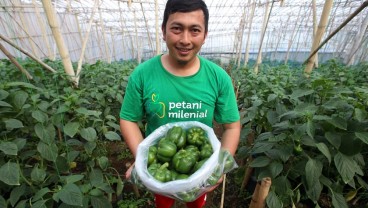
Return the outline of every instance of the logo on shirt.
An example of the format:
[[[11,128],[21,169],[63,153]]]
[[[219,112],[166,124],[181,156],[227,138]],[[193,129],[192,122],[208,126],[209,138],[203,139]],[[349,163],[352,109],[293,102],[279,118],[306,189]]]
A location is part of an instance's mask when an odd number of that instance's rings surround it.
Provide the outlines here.
[[[166,108],[164,103],[159,101],[159,95],[154,93],[153,93],[151,97],[152,103],[151,101],[150,107],[153,112],[155,112],[155,116],[156,115],[160,118],[164,118],[165,116],[165,110]]]
[[[165,103],[160,101],[160,97],[159,94],[152,93],[151,98],[150,107],[150,111],[160,118],[164,118],[166,113],[166,110],[168,110],[167,115],[168,118],[174,118],[178,119],[178,118],[182,119],[205,118],[207,117],[208,110],[206,109],[202,109],[202,101],[196,102],[188,102],[184,101],[178,102],[168,102],[168,109],[166,109],[166,107]]]

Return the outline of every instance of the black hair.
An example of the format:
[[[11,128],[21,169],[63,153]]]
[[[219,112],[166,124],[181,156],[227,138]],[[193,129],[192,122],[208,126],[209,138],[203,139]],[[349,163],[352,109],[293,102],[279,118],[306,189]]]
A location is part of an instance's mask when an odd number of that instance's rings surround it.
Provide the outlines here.
[[[205,18],[205,32],[208,32],[208,28],[209,14],[207,6],[203,0],[168,0],[166,4],[162,25],[162,27],[165,31],[166,26],[169,16],[170,15],[177,12],[190,12],[198,10],[202,10],[204,14]]]

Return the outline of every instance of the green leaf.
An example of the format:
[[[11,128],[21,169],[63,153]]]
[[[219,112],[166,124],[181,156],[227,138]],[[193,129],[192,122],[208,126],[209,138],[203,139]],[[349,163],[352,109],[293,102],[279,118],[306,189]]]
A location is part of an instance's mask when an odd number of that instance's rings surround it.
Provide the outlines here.
[[[14,93],[14,97],[13,100],[14,105],[17,109],[21,109],[25,103],[28,98],[29,95],[26,92],[22,91],[18,91]]]
[[[71,137],[75,137],[73,136],[77,133],[80,126],[81,125],[77,122],[68,122],[64,127],[64,133],[69,136]]]
[[[43,91],[42,89],[35,86],[29,83],[23,82],[10,82],[6,84],[6,86],[13,87],[23,87],[33,89],[35,89],[39,91]]]
[[[32,202],[35,202],[39,200],[46,194],[51,192],[49,188],[45,187],[47,188],[43,188],[37,191],[33,197],[32,200]]]
[[[272,161],[269,167],[269,168],[273,178],[277,177],[282,171],[283,169],[283,164],[277,161]]]
[[[315,203],[319,200],[323,187],[320,182],[318,182],[313,185],[313,186],[308,188],[307,190],[307,194],[310,199]]]
[[[309,137],[310,136],[312,138],[314,138],[315,131],[315,127],[313,121],[308,119],[306,126],[306,131]]]
[[[0,195],[0,207],[4,207],[4,208],[8,207],[6,200],[3,198],[4,197]]]
[[[52,124],[48,124],[47,126],[42,125],[44,124],[38,123],[37,123],[34,128],[35,128],[36,135],[44,142],[47,144],[53,144],[55,141],[56,132],[54,127]]]
[[[330,120],[326,120],[334,126],[338,128],[343,130],[347,130],[347,121],[344,119],[340,117],[336,116],[334,118],[333,116]]]
[[[313,92],[314,94],[314,90],[304,89],[297,89],[292,91],[294,92],[291,95],[291,97],[295,99],[301,97],[312,94]]]
[[[357,108],[355,108],[354,118],[360,122],[363,122],[364,120],[367,116],[367,112],[361,109]]]
[[[43,182],[45,180],[46,176],[46,172],[45,170],[38,167],[40,165],[36,164],[33,168],[31,173],[31,177],[32,181],[39,182]]]
[[[331,157],[331,154],[326,144],[322,143],[318,143],[316,144],[317,148],[321,151],[321,153],[325,155],[329,162],[330,164],[332,159]]]
[[[2,101],[0,101],[0,107],[11,107],[12,109],[12,105],[9,104],[9,103]]]
[[[120,176],[120,174],[117,179],[116,191],[116,195],[119,196],[121,195],[123,190],[124,186],[123,182]]]
[[[266,202],[268,207],[271,208],[279,208],[283,207],[283,204],[281,200],[276,194],[275,192],[271,190],[268,194],[266,198]]]
[[[10,94],[6,91],[2,89],[0,89],[0,100],[2,100],[8,97],[9,95]]]
[[[45,160],[56,162],[56,161],[58,154],[58,146],[57,148],[56,144],[47,144],[43,142],[40,141],[37,146],[37,149],[38,151],[44,159],[47,159]]]
[[[97,159],[98,165],[99,165],[101,169],[105,170],[109,165],[109,160],[106,156],[102,156]]]
[[[341,135],[337,133],[333,132],[326,132],[325,135],[326,139],[337,149],[339,149],[341,144]]]
[[[20,185],[22,186],[18,186],[16,187],[11,191],[9,200],[11,205],[14,207],[17,203],[19,201],[20,197],[24,195],[26,188],[25,184]]]
[[[95,149],[97,145],[96,142],[88,142],[84,144],[84,148],[85,150],[88,154],[92,154],[93,150]]]
[[[69,175],[71,176],[66,176],[65,179],[66,183],[74,183],[83,179],[84,177],[84,175]]]
[[[105,135],[106,138],[111,141],[119,141],[121,140],[120,136],[116,133],[112,131],[108,131]]]
[[[272,148],[275,144],[276,143],[266,142],[256,142],[254,146],[252,148],[251,153],[254,154],[259,153],[263,153],[267,151],[272,149]]]
[[[38,121],[38,122],[43,123],[47,121],[48,119],[48,118],[47,114],[39,110],[36,110],[32,112],[32,117]]]
[[[78,187],[78,186],[72,183],[68,183],[58,192],[58,196],[60,200],[66,204],[70,205],[81,206],[83,205],[83,195],[81,191]]]
[[[268,157],[264,156],[261,156],[254,158],[252,162],[250,163],[250,167],[264,167],[268,165],[271,161]]]
[[[323,165],[320,161],[309,158],[305,168],[306,179],[308,187],[308,189],[312,187],[317,183],[319,183],[319,177],[320,177],[322,173]]]
[[[7,119],[3,122],[5,122],[6,128],[7,130],[11,130],[19,128],[23,128],[24,127],[22,122],[20,120],[14,119]]]
[[[339,193],[334,192],[331,188],[330,190],[332,194],[331,193],[332,197],[331,195],[332,200],[332,204],[334,208],[347,208],[349,207],[343,195]]]
[[[355,174],[356,163],[353,159],[354,158],[350,157],[344,155],[339,152],[335,155],[334,160],[334,162],[336,167],[342,178],[345,183],[346,184],[353,179],[353,178]]]
[[[90,182],[93,187],[97,187],[103,183],[103,175],[101,170],[94,168],[96,169],[92,169],[89,175]]]
[[[46,205],[46,204],[48,200],[38,200],[40,201],[36,201],[33,205],[32,203],[32,208],[48,208]]]
[[[0,145],[0,149],[4,154],[9,155],[17,155],[18,149],[18,147],[15,143],[11,142],[1,142]]]
[[[365,143],[368,144],[368,132],[355,132],[355,136]]]
[[[17,163],[13,163],[9,161],[7,163],[0,167],[0,180],[9,185],[20,185],[19,181],[20,175],[20,169],[18,164]]]
[[[106,208],[112,208],[112,206],[110,202],[108,201],[106,197],[101,197],[91,196],[91,203],[92,207],[97,208],[101,207]]]
[[[67,160],[64,156],[59,156],[61,155],[57,156],[56,162],[55,164],[59,172],[68,172],[69,170],[69,164]]]
[[[95,129],[91,127],[87,127],[89,128],[85,128],[81,129],[80,134],[82,137],[83,138],[88,141],[92,142],[97,140],[97,134]]]

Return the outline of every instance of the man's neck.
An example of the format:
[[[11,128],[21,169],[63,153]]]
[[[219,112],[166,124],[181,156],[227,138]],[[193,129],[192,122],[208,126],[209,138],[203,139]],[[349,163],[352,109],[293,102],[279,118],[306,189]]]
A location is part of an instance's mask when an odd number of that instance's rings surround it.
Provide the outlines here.
[[[161,61],[165,69],[166,70],[172,74],[176,76],[189,76],[194,74],[198,72],[200,65],[200,61],[197,55],[195,59],[188,62],[179,62],[175,60],[172,59],[169,54],[165,54],[161,57]]]

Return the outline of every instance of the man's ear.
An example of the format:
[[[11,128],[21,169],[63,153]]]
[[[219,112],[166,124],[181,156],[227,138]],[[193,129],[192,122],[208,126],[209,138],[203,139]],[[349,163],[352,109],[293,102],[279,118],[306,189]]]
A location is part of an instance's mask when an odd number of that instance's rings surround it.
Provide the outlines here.
[[[163,34],[163,40],[166,41],[166,37],[165,39],[166,35],[166,31],[164,26],[162,25],[161,29]]]

